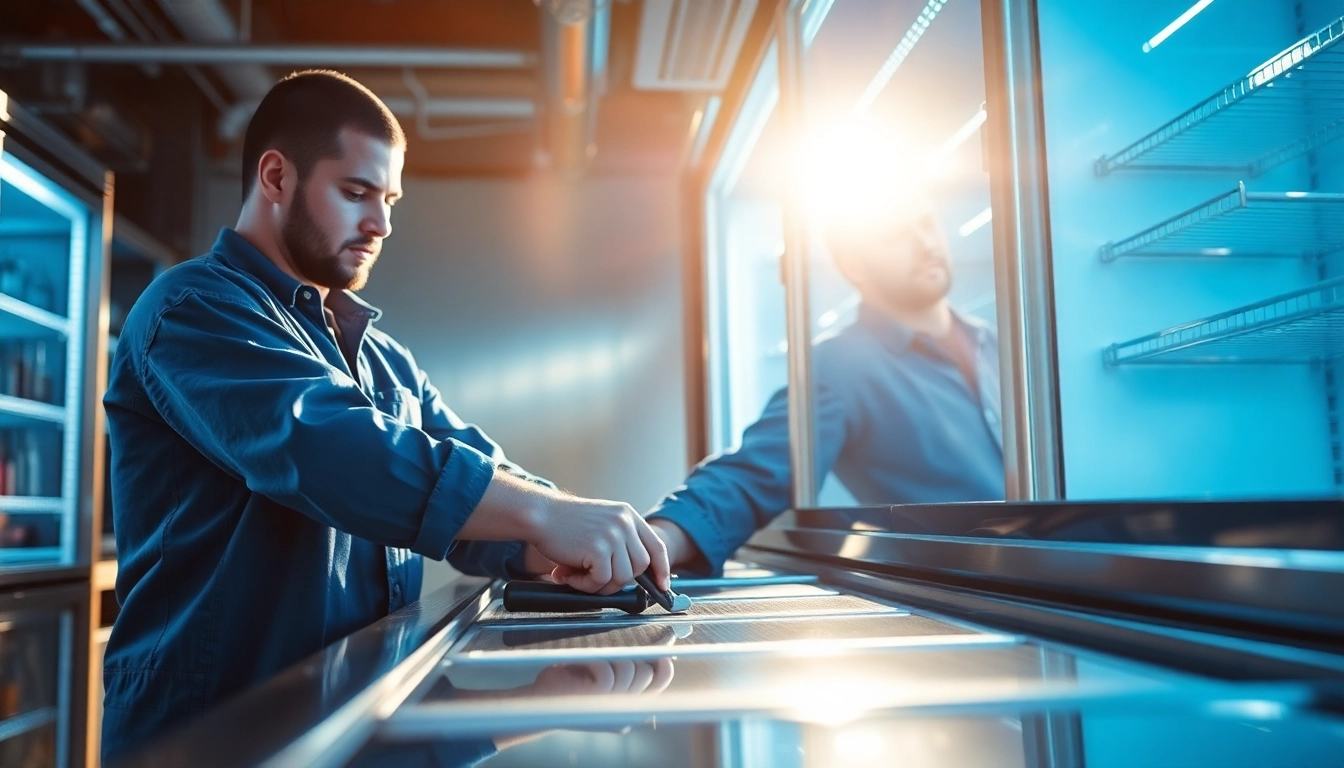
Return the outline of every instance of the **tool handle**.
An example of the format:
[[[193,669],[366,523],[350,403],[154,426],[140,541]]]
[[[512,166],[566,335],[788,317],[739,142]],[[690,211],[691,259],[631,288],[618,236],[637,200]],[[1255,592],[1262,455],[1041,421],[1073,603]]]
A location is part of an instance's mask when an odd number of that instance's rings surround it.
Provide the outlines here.
[[[640,613],[648,607],[650,602],[646,593],[639,588],[631,587],[610,595],[601,595],[582,592],[566,585],[537,581],[510,581],[505,584],[503,592],[503,608],[512,612],[581,612],[612,608],[621,610],[633,615]]]

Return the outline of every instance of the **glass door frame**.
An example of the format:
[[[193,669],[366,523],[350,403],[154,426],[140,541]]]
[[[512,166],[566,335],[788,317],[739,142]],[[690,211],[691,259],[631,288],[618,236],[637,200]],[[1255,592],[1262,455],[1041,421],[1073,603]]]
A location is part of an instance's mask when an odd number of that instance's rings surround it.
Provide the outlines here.
[[[1003,447],[1007,501],[1049,501],[1065,499],[1055,323],[1054,281],[1051,249],[1044,122],[1036,0],[981,0],[986,92],[986,152],[990,184],[1001,377]]]

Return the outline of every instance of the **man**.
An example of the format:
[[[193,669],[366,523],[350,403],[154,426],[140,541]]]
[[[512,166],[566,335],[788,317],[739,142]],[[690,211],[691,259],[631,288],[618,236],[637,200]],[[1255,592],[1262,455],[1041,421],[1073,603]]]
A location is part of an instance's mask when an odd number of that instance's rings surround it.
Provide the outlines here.
[[[1004,498],[997,339],[990,327],[950,309],[951,268],[946,237],[926,199],[902,200],[878,212],[826,228],[837,269],[859,291],[861,302],[857,322],[815,345],[812,352],[816,462],[821,478],[831,470],[861,504],[890,504],[988,500]],[[759,420],[744,431],[740,448],[708,459],[650,513],[650,522],[666,543],[672,565],[716,572],[739,546],[792,503],[786,389],[774,394]]]
[[[407,350],[371,324],[381,313],[356,297],[391,230],[390,208],[400,196],[405,139],[394,117],[372,93],[344,75],[314,71],[294,74],[277,84],[259,105],[244,138],[243,206],[235,229],[223,229],[210,253],[168,270],[150,286],[129,314],[112,367],[105,403],[111,432],[113,502],[120,567],[116,593],[122,606],[106,650],[103,752],[108,759],[418,598],[423,556],[448,560],[463,571],[503,576],[545,573],[585,591],[614,593],[647,568],[662,586],[669,586],[665,548],[651,529],[628,504],[571,497],[507,462],[497,444],[453,414]]]

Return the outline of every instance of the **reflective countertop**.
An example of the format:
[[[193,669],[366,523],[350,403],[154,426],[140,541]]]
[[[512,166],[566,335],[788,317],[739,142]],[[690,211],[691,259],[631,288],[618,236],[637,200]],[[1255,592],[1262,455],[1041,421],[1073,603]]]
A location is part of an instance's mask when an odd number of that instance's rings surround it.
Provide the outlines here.
[[[753,768],[757,766],[812,768],[879,766],[1009,768],[1077,767],[1098,768],[1324,768],[1344,765],[1344,720],[1294,710],[1272,701],[1244,700],[1187,708],[1126,707],[1100,701],[1076,707],[1039,709],[1020,705],[979,708],[967,711],[871,712],[861,717],[812,720],[728,717],[697,722],[631,717],[630,722],[550,727],[532,723],[527,730],[485,731],[432,740],[396,741],[383,736],[368,745],[354,760],[353,766],[481,766],[488,768],[567,766],[633,766],[667,768]]]

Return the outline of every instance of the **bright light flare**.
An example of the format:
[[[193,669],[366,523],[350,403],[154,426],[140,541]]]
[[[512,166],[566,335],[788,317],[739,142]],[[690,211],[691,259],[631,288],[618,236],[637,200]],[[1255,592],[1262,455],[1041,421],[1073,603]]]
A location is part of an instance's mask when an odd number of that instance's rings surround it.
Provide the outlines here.
[[[869,123],[849,123],[818,134],[805,144],[799,175],[803,203],[807,209],[829,225],[837,225],[850,229],[882,221],[923,196],[929,175],[927,160],[916,158],[903,138],[893,133],[880,133]]]

